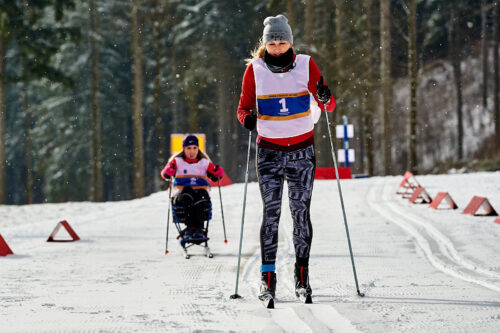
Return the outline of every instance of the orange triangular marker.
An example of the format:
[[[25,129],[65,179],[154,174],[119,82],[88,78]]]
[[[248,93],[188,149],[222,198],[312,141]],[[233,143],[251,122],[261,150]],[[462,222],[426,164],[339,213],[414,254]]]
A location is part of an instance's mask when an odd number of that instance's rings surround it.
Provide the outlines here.
[[[494,221],[494,223],[496,223],[500,224],[500,216],[498,216]]]
[[[12,250],[9,247],[6,242],[0,234],[0,256],[6,256],[10,254],[13,254]]]
[[[47,242],[66,242],[77,241],[81,239],[79,237],[66,220],[65,220],[58,223],[51,234],[47,240]],[[72,240],[55,240],[54,238],[61,226],[63,226],[72,238]]]
[[[433,209],[438,209],[439,206],[444,199],[448,204],[451,210],[452,209],[457,209],[458,207],[454,201],[451,197],[448,192],[438,192],[436,196],[432,201],[429,207]]]
[[[420,203],[431,203],[432,199],[431,198],[424,188],[420,186],[418,186],[413,193],[409,200],[412,203],[417,203],[416,201],[417,199],[421,199]]]
[[[402,194],[404,198],[411,196],[412,192],[420,185],[413,174],[411,172],[407,171],[406,171],[401,182],[398,187],[396,194]]]
[[[462,213],[471,215],[476,216],[480,215],[481,216],[497,216],[498,214],[495,210],[490,203],[487,198],[484,197],[474,196],[469,203]],[[481,207],[482,209],[483,207],[484,213],[477,213],[477,212]]]

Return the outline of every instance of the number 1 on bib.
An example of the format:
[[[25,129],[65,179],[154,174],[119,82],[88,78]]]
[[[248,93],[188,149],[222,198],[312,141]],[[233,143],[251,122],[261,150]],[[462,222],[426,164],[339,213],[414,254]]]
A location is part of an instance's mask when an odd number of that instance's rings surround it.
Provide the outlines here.
[[[283,98],[279,100],[279,102],[282,106],[282,107],[279,112],[282,113],[288,113],[289,111],[287,107],[286,106],[286,102],[285,98]]]

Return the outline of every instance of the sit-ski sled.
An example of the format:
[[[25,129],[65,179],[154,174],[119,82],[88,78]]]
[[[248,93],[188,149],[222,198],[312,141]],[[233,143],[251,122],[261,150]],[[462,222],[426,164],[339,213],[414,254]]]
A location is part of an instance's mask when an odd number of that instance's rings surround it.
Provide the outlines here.
[[[177,238],[183,250],[183,254],[186,259],[190,259],[192,254],[188,253],[188,249],[196,245],[197,246],[203,247],[206,257],[213,258],[213,256],[208,245],[209,238],[208,235],[209,223],[212,216],[212,205],[210,200],[206,199],[197,203],[197,206],[202,210],[202,214],[204,218],[203,226],[201,229],[193,230],[182,225],[186,222],[186,216],[184,207],[176,205],[172,205],[172,209],[173,221],[179,234]]]

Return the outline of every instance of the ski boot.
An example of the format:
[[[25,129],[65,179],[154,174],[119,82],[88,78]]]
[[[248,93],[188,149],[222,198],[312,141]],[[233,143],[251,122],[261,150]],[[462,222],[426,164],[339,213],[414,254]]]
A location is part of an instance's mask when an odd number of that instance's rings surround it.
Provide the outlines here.
[[[276,285],[276,273],[269,271],[267,272],[262,272],[261,281],[260,292],[258,297],[263,303],[266,308],[274,308],[274,301]]]
[[[312,303],[312,291],[311,287],[309,283],[308,270],[308,266],[300,266],[295,263],[295,293],[298,298],[305,303],[308,304]]]

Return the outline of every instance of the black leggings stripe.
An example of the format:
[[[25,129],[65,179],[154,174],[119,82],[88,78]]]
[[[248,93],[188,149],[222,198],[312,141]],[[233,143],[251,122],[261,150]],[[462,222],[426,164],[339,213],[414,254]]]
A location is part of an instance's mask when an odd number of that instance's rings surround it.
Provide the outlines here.
[[[314,179],[315,165],[314,147],[312,145],[305,148],[290,152],[273,150],[259,147],[257,157],[257,170],[261,194],[263,202],[263,218],[260,233],[262,264],[275,264],[278,243],[278,228],[281,211],[281,205],[284,179],[287,180],[290,208],[293,221],[293,241],[297,258],[309,258],[311,243],[313,234],[309,211]]]

